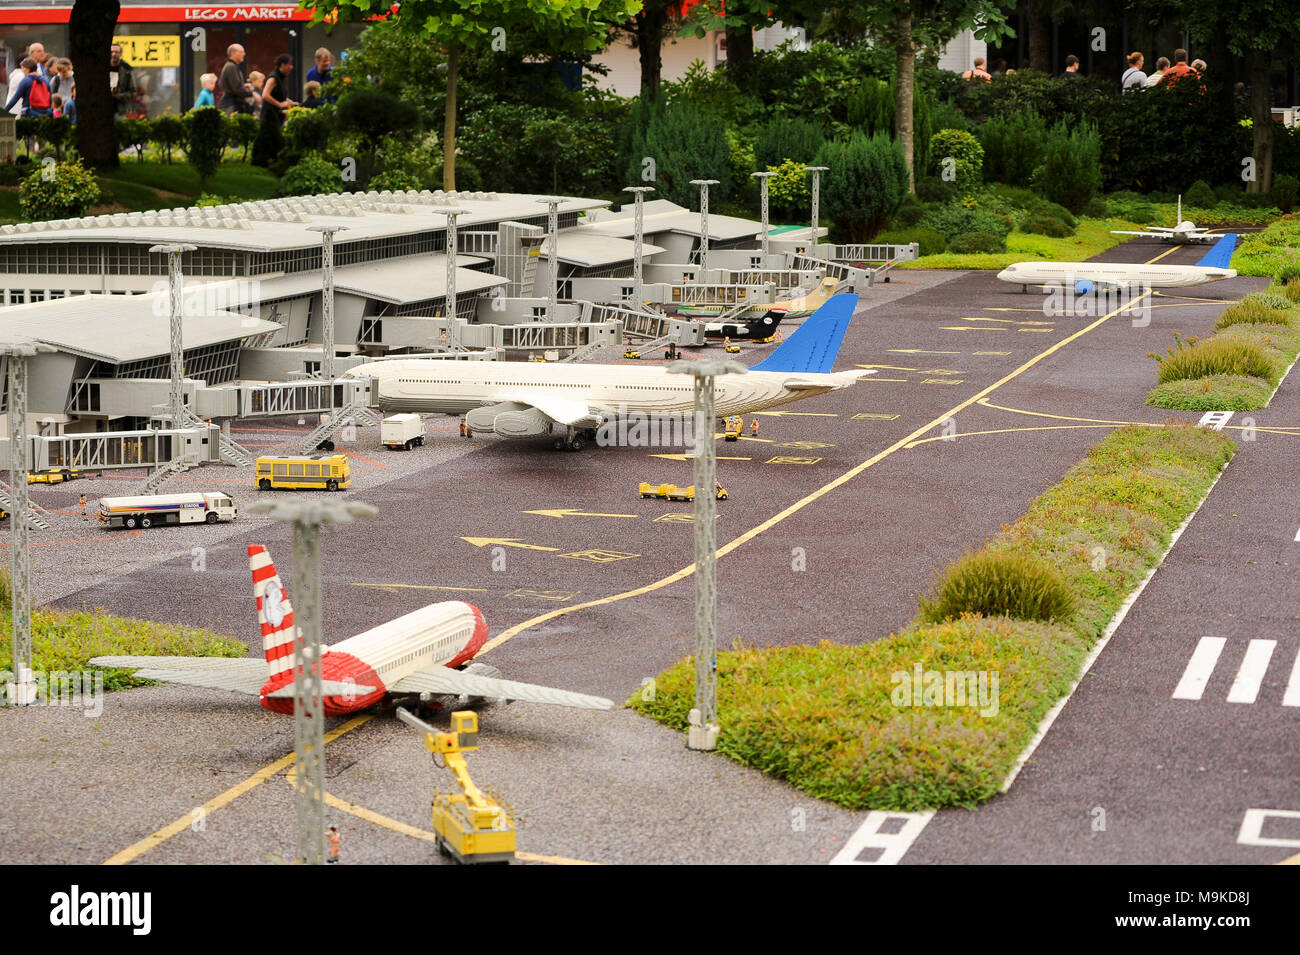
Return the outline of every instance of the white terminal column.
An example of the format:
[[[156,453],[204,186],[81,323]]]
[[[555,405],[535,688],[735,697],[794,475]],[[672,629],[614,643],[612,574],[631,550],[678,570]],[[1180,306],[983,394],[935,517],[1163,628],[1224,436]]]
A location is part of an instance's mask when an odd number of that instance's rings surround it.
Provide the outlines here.
[[[769,181],[776,173],[768,172],[755,172],[750,175],[760,180],[761,211],[762,234],[761,239],[761,250],[763,257],[763,268],[767,268],[767,257],[769,253]]]
[[[11,510],[10,518],[11,538],[10,562],[12,618],[12,678],[7,687],[9,706],[27,706],[36,704],[37,685],[34,677],[31,632],[28,480],[28,438],[26,429],[28,373],[27,360],[39,353],[52,353],[57,349],[42,342],[0,343],[0,357],[7,358],[8,370],[7,412],[9,423]]]
[[[322,607],[320,561],[320,532],[322,523],[348,524],[360,517],[374,517],[379,511],[372,505],[354,501],[322,501],[285,500],[255,502],[248,511],[293,523],[294,590],[297,601],[293,668],[297,858],[298,864],[325,864],[323,691],[321,669],[321,631]]]
[[[813,166],[806,166],[806,171],[812,173],[813,177],[811,191],[811,230],[812,234],[811,245],[811,252],[814,257],[819,257],[817,249],[818,245],[819,201],[820,172],[829,171],[829,167]]]
[[[168,258],[170,312],[170,384],[167,411],[171,420],[171,428],[181,428],[184,422],[183,371],[182,314],[183,308],[183,278],[181,257],[185,252],[194,251],[196,246],[189,244],[161,244],[150,247],[149,252],[166,254]]]
[[[547,322],[552,322],[556,321],[559,278],[558,273],[558,206],[562,199],[552,197],[535,200],[548,205],[548,252],[551,281],[548,293]]]
[[[719,180],[707,179],[691,180],[692,184],[699,185],[701,189],[700,215],[701,233],[700,272],[700,282],[707,282],[706,274],[708,267],[709,233],[708,235],[709,189],[711,185],[718,184]]]
[[[634,299],[633,308],[638,312],[645,311],[643,285],[643,222],[644,194],[650,191],[655,191],[653,187],[634,187],[624,187],[624,191],[634,193],[635,199],[634,230]]]
[[[716,376],[728,373],[745,373],[748,369],[734,361],[708,359],[675,362],[667,366],[668,372],[694,375],[695,420],[694,425],[694,478],[695,678],[695,708],[691,711],[687,745],[689,749],[710,750],[715,748],[719,728],[717,712],[717,682],[716,499],[715,494],[716,468],[714,380]]]
[[[446,240],[445,244],[446,260],[446,290],[444,308],[448,346],[453,353],[461,350],[456,322],[456,260],[458,252],[458,241],[456,217],[467,210],[448,207],[435,207],[432,211],[442,214],[446,217]]]

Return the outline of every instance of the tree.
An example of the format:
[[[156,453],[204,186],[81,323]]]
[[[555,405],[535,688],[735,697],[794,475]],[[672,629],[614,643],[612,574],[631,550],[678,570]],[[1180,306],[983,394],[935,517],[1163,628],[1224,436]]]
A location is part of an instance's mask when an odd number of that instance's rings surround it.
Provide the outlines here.
[[[115,106],[110,94],[109,79],[109,55],[115,28],[120,11],[120,0],[76,0],[69,21],[70,42],[69,56],[77,66],[77,106],[76,143],[81,158],[92,167],[98,169],[112,169],[119,165],[117,142],[114,126]]]
[[[1206,43],[1222,38],[1231,54],[1246,58],[1249,64],[1254,178],[1247,180],[1247,192],[1266,193],[1272,190],[1273,168],[1274,124],[1271,112],[1271,76],[1274,53],[1292,48],[1300,39],[1300,5],[1264,0],[1241,0],[1229,6],[1222,6],[1209,0],[1181,0],[1176,4],[1166,0],[1149,8],[1152,15],[1176,14],[1186,22],[1192,35]],[[1222,64],[1217,68],[1226,69],[1228,64]]]
[[[779,22],[788,27],[802,26],[820,17],[826,5],[815,0],[785,0],[779,5],[767,0],[703,0],[690,14],[682,30],[684,34],[702,37],[712,30],[725,30],[727,55],[726,64],[727,75],[739,88],[748,90],[751,85],[750,73],[754,58],[753,31]]]
[[[325,0],[314,8],[313,23],[336,17],[341,22],[356,21],[377,15],[385,18],[371,29],[403,31],[421,36],[445,49],[447,58],[446,95],[443,138],[444,166],[443,188],[449,191],[455,189],[455,169],[456,97],[459,59],[462,53],[504,49],[513,33],[539,38],[548,51],[602,49],[610,28],[631,18],[641,6],[639,0],[407,0],[393,13],[391,0]]]
[[[915,57],[920,47],[937,48],[943,46],[965,29],[972,29],[978,39],[994,42],[1014,34],[1003,13],[993,0],[870,0],[837,10],[836,20],[841,29],[850,25],[891,46],[896,57],[896,131],[903,148],[908,168],[909,191],[914,191],[914,133]]]

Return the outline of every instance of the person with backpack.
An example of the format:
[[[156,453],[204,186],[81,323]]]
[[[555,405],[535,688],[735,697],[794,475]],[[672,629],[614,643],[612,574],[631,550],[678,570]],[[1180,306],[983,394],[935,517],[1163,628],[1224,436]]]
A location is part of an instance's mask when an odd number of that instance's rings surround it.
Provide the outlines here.
[[[1125,91],[1132,89],[1145,89],[1148,79],[1147,74],[1143,72],[1144,56],[1140,51],[1136,51],[1127,56],[1128,68],[1123,74],[1121,80],[1121,89]]]
[[[22,117],[52,117],[52,104],[49,86],[40,72],[35,59],[28,57],[21,62],[20,67],[26,75],[4,108],[9,111],[18,101],[22,103]]]

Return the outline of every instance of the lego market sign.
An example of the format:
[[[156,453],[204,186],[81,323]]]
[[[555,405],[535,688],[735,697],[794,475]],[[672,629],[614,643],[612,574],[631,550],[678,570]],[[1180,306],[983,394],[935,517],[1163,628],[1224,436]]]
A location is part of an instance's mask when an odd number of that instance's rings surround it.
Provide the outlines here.
[[[295,6],[238,6],[234,7],[185,7],[182,18],[188,21],[248,21],[293,20],[297,11]]]
[[[112,43],[121,45],[123,52],[123,59],[133,66],[156,67],[173,67],[180,66],[180,38],[175,35],[146,36],[142,35],[114,36]]]

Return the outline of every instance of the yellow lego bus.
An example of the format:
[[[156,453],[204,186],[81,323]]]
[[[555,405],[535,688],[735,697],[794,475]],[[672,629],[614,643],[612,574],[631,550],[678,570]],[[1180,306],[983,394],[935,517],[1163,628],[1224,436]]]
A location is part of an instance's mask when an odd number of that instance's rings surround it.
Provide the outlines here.
[[[348,457],[342,453],[328,456],[313,457],[303,456],[261,456],[256,461],[255,483],[260,490],[281,489],[321,489],[336,491],[350,486],[350,471]]]

